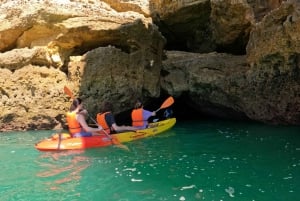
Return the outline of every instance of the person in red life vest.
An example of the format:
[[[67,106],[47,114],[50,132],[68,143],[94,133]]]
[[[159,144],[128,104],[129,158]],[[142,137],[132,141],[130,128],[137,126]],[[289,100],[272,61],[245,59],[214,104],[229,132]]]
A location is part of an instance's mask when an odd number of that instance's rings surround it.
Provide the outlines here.
[[[156,114],[155,110],[154,112],[153,112],[143,109],[143,105],[141,101],[139,100],[137,100],[135,104],[135,107],[131,114],[132,122],[132,126],[133,126],[139,129],[143,129],[147,128],[148,124],[148,120],[151,116],[155,116]]]
[[[69,130],[69,131],[73,138],[74,137],[87,137],[95,135],[100,135],[100,133],[99,133],[102,129],[101,125],[97,128],[95,128],[89,127],[86,121],[85,116],[87,115],[87,111],[83,107],[82,100],[79,98],[75,98],[77,99],[74,99],[70,107],[70,109],[68,113],[67,111],[66,118],[68,124]]]
[[[97,123],[102,126],[102,127],[107,134],[117,133],[125,131],[133,131],[137,130],[137,128],[130,126],[124,126],[126,125],[119,126],[117,125],[113,114],[112,113],[113,106],[112,105],[110,102],[104,102],[101,109],[101,112],[97,114],[96,119],[97,119]]]

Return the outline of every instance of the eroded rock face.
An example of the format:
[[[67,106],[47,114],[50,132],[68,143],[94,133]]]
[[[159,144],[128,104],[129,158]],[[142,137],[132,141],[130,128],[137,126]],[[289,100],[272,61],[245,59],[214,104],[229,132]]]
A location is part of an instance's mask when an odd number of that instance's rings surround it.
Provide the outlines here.
[[[131,108],[136,98],[158,97],[160,92],[159,79],[161,60],[165,39],[152,22],[152,20],[137,12],[130,11],[124,12],[117,12],[107,4],[101,1],[52,1],[41,3],[37,1],[2,1],[0,9],[0,39],[0,64],[1,70],[5,72],[1,76],[1,107],[4,111],[0,116],[2,122],[0,130],[47,129],[58,127],[65,122],[63,116],[68,109],[71,100],[63,92],[63,85],[70,86],[76,95],[84,96],[88,108],[94,115],[99,109],[100,103],[105,100],[116,101],[115,111],[120,112]],[[21,93],[24,100],[17,95]]]
[[[298,24],[299,4],[295,1],[270,0],[266,1],[240,0],[185,0],[181,1],[161,0],[139,0],[135,1],[115,0],[72,0],[68,1],[54,0],[43,1],[35,0],[30,1],[18,0],[14,1],[2,0],[0,6],[0,105],[3,112],[0,115],[0,130],[50,129],[62,127],[65,123],[64,113],[68,110],[71,100],[63,91],[63,86],[68,86],[76,96],[82,97],[88,110],[93,116],[99,111],[101,103],[108,100],[114,103],[114,112],[118,113],[131,109],[136,98],[150,99],[159,97],[162,90],[176,98],[185,98],[185,103],[192,105],[195,111],[221,117],[249,118],[264,122],[294,124],[300,125],[299,108],[299,28]],[[169,51],[165,53],[166,60],[162,63],[164,49],[180,49],[185,51]]]
[[[299,80],[299,43],[298,39],[299,27],[299,4],[296,2],[287,2],[265,16],[261,22],[254,25],[247,48],[247,56],[243,57],[226,55],[224,60],[222,54],[216,54],[200,55],[188,53],[172,52],[168,52],[168,58],[164,63],[165,77],[163,78],[162,85],[165,90],[177,96],[184,94],[188,94],[191,105],[197,105],[196,110],[216,116],[220,113],[230,116],[239,115],[248,117],[255,120],[271,123],[278,123],[299,125],[300,121],[300,97],[298,93],[300,89]],[[180,83],[180,85],[175,85],[172,83]]]
[[[0,103],[1,111],[0,122],[1,120],[0,130],[17,130],[40,129],[60,127],[64,120],[62,116],[68,107],[69,103],[67,98],[63,93],[63,87],[66,83],[66,74],[57,69],[31,65],[27,65],[20,69],[18,69],[13,72],[7,69],[0,69],[1,76],[0,77],[0,89],[1,99]]]
[[[163,62],[164,75],[161,82],[162,88],[177,97],[184,95],[189,97],[187,104],[189,105],[193,105],[195,110],[208,115],[230,118],[246,118],[247,114],[244,108],[247,103],[243,101],[243,92],[245,85],[245,74],[249,68],[246,62],[246,56],[235,56],[228,54],[223,54],[213,53],[203,54],[187,53],[170,51],[166,54],[168,59]]]
[[[250,90],[255,97],[262,97],[261,101],[256,103],[257,113],[250,116],[259,119],[267,119],[274,121],[299,124],[300,104],[300,98],[299,94],[300,86],[300,62],[299,58],[300,44],[299,36],[300,30],[300,7],[299,3],[295,1],[282,4],[282,6],[265,16],[263,20],[255,26],[251,33],[249,42],[247,48],[247,57],[248,63],[252,66],[247,75],[247,80],[252,83]]]
[[[171,50],[189,51],[194,52],[205,53],[213,51],[217,48],[215,44],[212,37],[212,31],[210,26],[210,22],[211,6],[209,0],[192,0],[174,1],[166,0],[164,1],[153,1],[153,9],[152,15],[154,22],[158,25],[161,32],[168,40],[167,44],[166,49]]]
[[[237,55],[244,55],[250,32],[255,23],[260,21],[266,14],[280,6],[285,0],[185,0],[179,1],[161,0],[159,1],[152,1],[151,5],[152,16],[155,23],[159,26],[160,30],[168,40],[166,49],[171,50],[177,50],[191,52],[206,53],[215,51],[220,52],[225,52]]]
[[[54,3],[57,1],[48,1],[44,4],[33,1],[28,3],[20,3],[23,7],[14,7],[8,3],[1,5],[2,21],[0,28],[0,32],[2,40],[0,46],[0,51],[5,51],[15,48],[30,48],[43,46],[47,53],[43,59],[50,65],[62,66],[67,58],[80,48],[81,51],[88,50],[94,47],[103,46],[109,44],[115,45],[129,51],[133,48],[138,48],[145,41],[130,34],[131,31],[139,31],[134,25],[139,25],[139,21],[144,25],[142,29],[147,29],[149,24],[151,24],[151,18],[146,18],[141,14],[134,12],[119,13],[114,11],[106,3],[96,1],[93,3],[67,2],[69,3]],[[153,30],[154,33],[153,25],[148,28]],[[162,41],[162,36],[157,35]],[[18,0],[14,3],[18,6]],[[29,9],[23,10],[24,6]],[[148,30],[148,35],[152,30]]]
[[[253,9],[250,6],[246,1],[229,0],[225,1],[216,0],[212,0],[211,3],[212,10],[211,15],[211,24],[213,32],[213,37],[215,42],[217,46],[220,50],[237,54],[244,54],[246,44],[248,43],[248,39],[251,28],[255,21]]]
[[[202,114],[218,117],[227,118],[245,119],[249,118],[255,120],[268,123],[293,124],[297,125],[300,123],[299,114],[299,74],[295,74],[298,70],[289,69],[290,75],[285,74],[277,76],[271,71],[254,69],[247,64],[246,56],[235,56],[227,54],[222,54],[212,53],[199,55],[194,53],[172,52],[167,52],[168,59],[163,62],[163,69],[164,75],[161,81],[162,89],[177,97],[186,96],[186,104],[192,106],[194,110],[198,110]],[[268,64],[259,66],[262,68],[267,68]]]
[[[256,20],[259,21],[267,14],[271,11],[279,7],[282,3],[286,1],[287,0],[247,0],[247,1],[252,8],[253,8],[255,15]]]
[[[146,95],[149,97],[158,97],[160,93],[159,81],[160,73],[160,69],[158,65],[154,65],[155,60],[145,60],[146,52],[139,51],[129,54],[111,46],[109,47],[101,47],[88,52],[81,57],[74,58],[69,64],[68,70],[69,74],[69,80],[72,82],[77,94],[85,100],[85,104],[89,110],[94,114],[100,111],[102,102],[107,101],[114,103],[114,111],[122,112],[133,108],[135,100]]]

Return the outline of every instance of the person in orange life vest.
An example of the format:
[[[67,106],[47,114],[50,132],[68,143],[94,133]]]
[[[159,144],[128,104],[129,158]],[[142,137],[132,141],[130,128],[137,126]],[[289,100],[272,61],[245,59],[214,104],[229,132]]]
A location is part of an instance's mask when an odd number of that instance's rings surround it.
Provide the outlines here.
[[[69,112],[67,112],[66,118],[68,125],[70,134],[74,137],[87,137],[95,135],[100,135],[100,133],[99,133],[102,129],[101,125],[97,128],[95,128],[89,127],[85,119],[86,114],[87,116],[87,112],[88,111],[83,108],[82,100],[79,98],[75,98],[77,99],[74,99],[70,107],[70,108]]]
[[[129,131],[138,130],[134,127],[130,126],[118,126],[112,113],[113,106],[112,105],[110,102],[104,102],[102,106],[102,108],[101,113],[98,113],[96,119],[97,119],[97,123],[102,126],[102,127],[108,134],[125,131]]]
[[[155,116],[156,114],[155,110],[154,112],[153,112],[143,109],[143,103],[142,105],[141,101],[137,100],[137,102],[135,104],[135,108],[132,112],[131,114],[132,122],[132,126],[133,126],[139,129],[143,129],[147,128],[148,124],[148,120],[151,116]]]

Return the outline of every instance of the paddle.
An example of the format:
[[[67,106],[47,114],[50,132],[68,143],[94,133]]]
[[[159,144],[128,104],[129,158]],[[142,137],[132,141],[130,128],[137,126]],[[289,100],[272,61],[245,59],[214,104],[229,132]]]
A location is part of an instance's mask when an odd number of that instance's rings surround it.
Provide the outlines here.
[[[126,145],[122,145],[121,143],[117,141],[113,138],[103,129],[104,134],[111,140],[112,144],[114,144],[119,147],[122,148],[127,149],[125,150],[129,150],[129,149]],[[66,94],[72,99],[76,98],[73,95],[72,91],[66,86],[64,86],[64,90],[65,94]],[[98,126],[100,125],[87,113],[88,117]]]
[[[162,109],[166,108],[170,106],[174,103],[174,98],[171,96],[165,100],[162,104],[160,108],[155,111],[156,112],[157,112]]]
[[[117,139],[113,138],[103,129],[104,130],[102,130],[107,137],[111,140],[112,144],[113,144],[121,148],[125,149],[129,151],[129,148],[125,145],[121,144]],[[98,126],[100,125],[94,120],[96,119],[92,118],[88,113],[88,117]]]

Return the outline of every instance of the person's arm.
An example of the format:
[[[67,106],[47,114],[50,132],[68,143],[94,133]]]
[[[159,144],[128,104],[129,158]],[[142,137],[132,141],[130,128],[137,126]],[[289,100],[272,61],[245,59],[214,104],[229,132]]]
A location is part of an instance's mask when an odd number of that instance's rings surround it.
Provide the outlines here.
[[[152,116],[156,116],[156,112],[154,110],[153,112],[143,109],[143,116],[145,120],[147,120]]]
[[[87,110],[85,109],[80,110],[77,114],[81,114],[84,115],[85,118],[88,114]]]
[[[99,124],[98,127],[99,128],[93,128],[88,126],[85,119],[84,115],[80,114],[77,115],[77,120],[80,124],[83,129],[87,132],[98,132],[102,130],[102,128]]]

